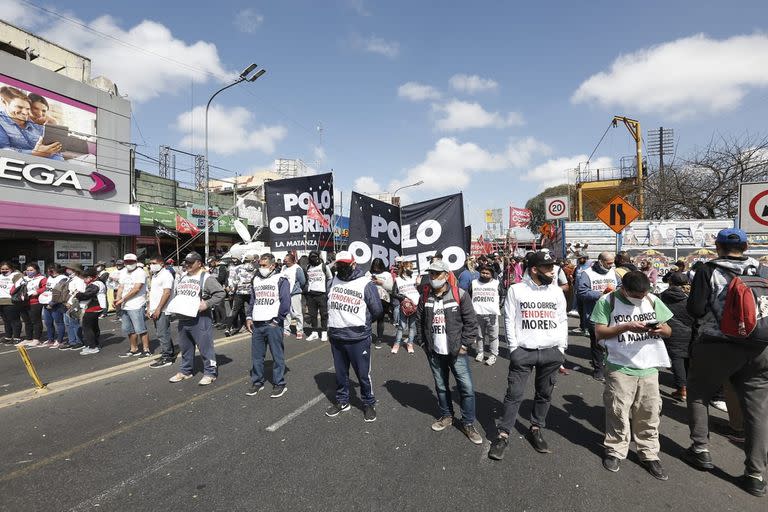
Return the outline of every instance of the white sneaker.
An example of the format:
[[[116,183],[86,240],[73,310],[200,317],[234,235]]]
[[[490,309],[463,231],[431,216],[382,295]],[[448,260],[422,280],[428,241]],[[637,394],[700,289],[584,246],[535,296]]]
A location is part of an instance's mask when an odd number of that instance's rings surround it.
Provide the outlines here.
[[[327,331],[323,331],[321,334],[321,341],[328,341],[328,336]]]
[[[214,376],[208,375],[204,375],[201,379],[198,384],[201,386],[205,386],[210,384],[214,382],[217,378]]]
[[[710,401],[710,405],[716,409],[727,413],[728,411],[727,407],[726,402],[720,400]]]
[[[96,354],[100,352],[100,351],[99,347],[94,347],[92,348],[84,347],[80,353],[80,355],[87,355]]]
[[[480,352],[476,355],[475,360],[478,362],[483,362],[484,360],[484,356],[483,352]]]
[[[189,375],[179,372],[172,376],[169,380],[169,382],[174,383],[176,383],[192,378],[191,374]]]
[[[314,341],[319,339],[320,337],[316,331],[314,331],[305,339],[308,341]]]
[[[485,362],[486,365],[491,366],[496,363],[497,357],[493,354],[488,357],[488,358]]]

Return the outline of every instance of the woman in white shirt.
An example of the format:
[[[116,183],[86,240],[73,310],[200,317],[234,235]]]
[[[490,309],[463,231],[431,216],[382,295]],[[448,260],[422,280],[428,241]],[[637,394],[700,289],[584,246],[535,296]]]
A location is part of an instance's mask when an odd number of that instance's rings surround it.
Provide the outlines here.
[[[384,313],[376,322],[376,336],[374,340],[374,347],[379,350],[382,345],[382,341],[385,324],[385,315],[389,310],[391,302],[391,294],[394,282],[391,273],[389,272],[381,258],[375,258],[372,262],[368,274],[376,285],[378,293],[382,303]]]

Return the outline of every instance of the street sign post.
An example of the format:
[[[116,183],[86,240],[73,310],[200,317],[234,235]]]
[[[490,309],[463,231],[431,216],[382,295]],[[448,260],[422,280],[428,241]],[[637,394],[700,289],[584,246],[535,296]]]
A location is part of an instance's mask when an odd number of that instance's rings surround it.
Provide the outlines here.
[[[545,198],[545,216],[546,220],[556,220],[563,219],[567,220],[569,217],[569,200],[568,196],[559,196],[555,197]]]
[[[768,234],[768,182],[760,182],[758,183],[740,183],[740,190],[739,213],[738,219],[739,223],[739,228],[743,230],[748,234]]]
[[[598,212],[597,217],[618,235],[623,229],[640,216],[640,212],[620,196],[616,196],[610,201]]]

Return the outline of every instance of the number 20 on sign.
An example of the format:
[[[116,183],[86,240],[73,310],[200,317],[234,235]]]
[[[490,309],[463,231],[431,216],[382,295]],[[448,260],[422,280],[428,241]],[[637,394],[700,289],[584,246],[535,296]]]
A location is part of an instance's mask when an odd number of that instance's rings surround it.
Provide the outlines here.
[[[616,196],[610,201],[598,212],[597,217],[602,221],[616,233],[620,233],[623,229],[640,216],[640,212],[620,196]]]

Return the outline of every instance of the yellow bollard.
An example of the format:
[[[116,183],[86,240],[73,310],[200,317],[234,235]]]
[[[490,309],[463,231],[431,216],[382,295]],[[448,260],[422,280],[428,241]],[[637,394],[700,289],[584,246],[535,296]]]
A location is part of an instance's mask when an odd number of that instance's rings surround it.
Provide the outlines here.
[[[22,358],[27,370],[35,385],[39,390],[45,389],[45,384],[41,380],[24,346],[19,345],[17,348]]]

